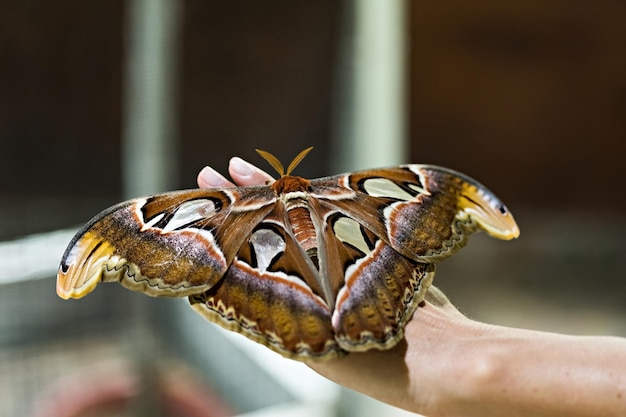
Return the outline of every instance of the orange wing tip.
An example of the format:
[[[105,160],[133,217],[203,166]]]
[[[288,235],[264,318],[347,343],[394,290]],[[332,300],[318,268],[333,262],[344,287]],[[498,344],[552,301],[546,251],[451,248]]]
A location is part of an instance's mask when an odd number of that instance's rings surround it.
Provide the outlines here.
[[[94,290],[98,283],[101,282],[102,270],[97,271],[90,277],[82,282],[82,285],[78,286],[74,286],[73,280],[74,275],[70,275],[71,270],[68,270],[68,273],[64,273],[60,271],[57,277],[56,292],[59,297],[66,300],[71,298],[78,299],[83,297]]]
[[[497,238],[504,240],[510,240],[516,238],[521,234],[518,226],[509,210],[492,194],[488,191],[469,184],[466,184],[459,199],[459,205],[461,210],[466,213],[485,231],[491,236]]]
[[[74,245],[67,253],[63,260],[63,265],[67,265],[67,268],[60,267],[57,277],[56,291],[58,296],[64,299],[75,298],[81,298],[94,290],[98,283],[102,281],[105,265],[113,255],[114,251],[114,247],[107,242],[96,238],[89,233],[85,233]]]

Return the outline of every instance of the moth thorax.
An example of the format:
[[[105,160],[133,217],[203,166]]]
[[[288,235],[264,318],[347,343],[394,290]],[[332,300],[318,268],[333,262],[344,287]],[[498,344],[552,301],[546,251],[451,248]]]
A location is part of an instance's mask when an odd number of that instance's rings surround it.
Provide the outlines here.
[[[290,193],[307,192],[310,186],[310,181],[300,177],[287,175],[280,178],[274,182],[271,186],[272,190],[278,195],[285,195]]]

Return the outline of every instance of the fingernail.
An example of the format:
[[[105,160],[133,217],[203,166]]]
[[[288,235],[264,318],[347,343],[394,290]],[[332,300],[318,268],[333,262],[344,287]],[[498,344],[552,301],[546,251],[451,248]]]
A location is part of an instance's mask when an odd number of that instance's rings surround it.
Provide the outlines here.
[[[222,187],[227,184],[227,180],[220,174],[216,171],[210,167],[206,166],[200,172],[198,176],[198,181],[200,186],[209,188],[214,187]]]
[[[244,177],[248,177],[252,175],[255,171],[252,165],[242,159],[238,157],[233,157],[230,161],[231,169],[238,175]]]

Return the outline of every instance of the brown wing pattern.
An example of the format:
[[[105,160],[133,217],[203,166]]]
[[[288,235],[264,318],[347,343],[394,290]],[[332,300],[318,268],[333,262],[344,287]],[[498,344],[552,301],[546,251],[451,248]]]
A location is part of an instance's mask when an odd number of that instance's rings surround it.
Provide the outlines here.
[[[465,244],[470,233],[476,230],[482,230],[494,237],[507,240],[518,237],[519,230],[509,210],[492,192],[476,181],[460,173],[445,168],[428,165],[408,165],[394,168],[369,170],[311,181],[313,187],[323,180],[322,190],[330,189],[328,182],[355,192],[350,199],[333,198],[337,191],[315,193],[318,198],[325,199],[338,210],[355,219],[406,257],[423,262],[438,262],[453,254]]]
[[[196,190],[171,193],[128,201],[102,212],[80,230],[69,245],[62,259],[57,280],[57,293],[63,298],[80,298],[92,291],[99,282],[118,281],[127,288],[145,293],[152,296],[186,296],[212,287],[224,274],[237,251],[256,223],[272,208],[274,197],[269,190],[265,193],[260,189],[240,189],[236,190]],[[248,209],[244,203],[238,207],[237,201],[247,202],[253,194],[255,205]]]
[[[92,291],[99,282],[117,281],[126,287],[153,296],[188,296],[194,310],[227,329],[239,332],[287,357],[325,359],[374,348],[389,349],[403,337],[404,326],[425,296],[434,276],[434,264],[448,257],[464,245],[470,233],[478,229],[503,240],[517,237],[519,231],[510,213],[492,192],[467,176],[444,168],[426,165],[407,165],[393,168],[369,170],[307,181],[287,174],[271,186],[173,192],[129,201],[113,207],[98,215],[77,233],[63,256],[57,279],[57,293],[64,298],[79,298]]]
[[[253,230],[247,243],[242,246],[236,258],[222,280],[215,286],[202,294],[192,295],[189,299],[193,308],[208,319],[217,323],[230,330],[239,332],[251,339],[265,345],[287,357],[296,358],[325,358],[341,356],[342,352],[334,338],[334,332],[331,325],[332,306],[324,299],[324,291],[319,283],[319,275],[315,266],[296,241],[288,226],[270,215]]]
[[[418,303],[422,301],[434,275],[434,269],[432,265],[423,264],[404,257],[355,219],[334,211],[325,218],[329,232],[323,242],[326,249],[326,255],[320,258],[320,267],[328,263],[327,272],[321,274],[323,278],[327,274],[329,280],[340,275],[342,284],[335,293],[333,307],[332,324],[337,342],[341,348],[347,351],[364,351],[372,348],[386,349],[394,345],[403,337],[404,325],[411,317]]]

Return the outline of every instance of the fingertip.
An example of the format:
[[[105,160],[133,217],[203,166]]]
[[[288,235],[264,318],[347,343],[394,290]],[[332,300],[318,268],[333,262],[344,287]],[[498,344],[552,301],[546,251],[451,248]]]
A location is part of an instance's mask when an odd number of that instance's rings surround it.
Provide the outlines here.
[[[229,168],[229,173],[235,182],[239,185],[245,186],[269,184],[275,180],[270,175],[244,160],[238,157],[234,157],[230,159]]]
[[[232,187],[235,185],[223,176],[212,168],[208,166],[205,166],[198,175],[197,180],[198,186],[201,188],[213,188],[228,187]]]
[[[240,178],[247,178],[251,176],[255,173],[256,167],[239,157],[234,157],[230,159],[229,166],[229,172]]]

